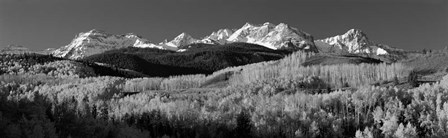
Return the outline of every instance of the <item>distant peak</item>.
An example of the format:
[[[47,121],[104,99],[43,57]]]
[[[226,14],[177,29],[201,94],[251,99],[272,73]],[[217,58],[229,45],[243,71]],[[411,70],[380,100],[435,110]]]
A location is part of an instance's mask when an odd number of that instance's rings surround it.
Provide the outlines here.
[[[344,33],[346,34],[338,35],[321,40],[331,46],[335,47],[335,46],[344,51],[346,51],[350,53],[368,53],[383,54],[384,52],[380,50],[380,52],[376,51],[372,51],[372,50],[376,50],[377,48],[371,46],[375,46],[378,45],[369,40],[367,36],[362,30],[358,29],[351,29]]]

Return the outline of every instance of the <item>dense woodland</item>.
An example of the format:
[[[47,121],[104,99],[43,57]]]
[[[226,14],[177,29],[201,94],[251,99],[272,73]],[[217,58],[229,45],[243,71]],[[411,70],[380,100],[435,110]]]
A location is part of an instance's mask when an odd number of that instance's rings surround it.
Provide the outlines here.
[[[149,77],[133,78],[118,75],[112,76],[104,72],[131,72],[116,68],[106,67],[88,62],[60,59],[49,56],[27,55],[2,55],[0,82],[0,136],[5,137],[357,137],[361,138],[388,137],[406,138],[415,137],[448,137],[448,79],[446,66],[437,66],[439,61],[425,62],[426,68],[417,67],[422,58],[448,59],[446,52],[413,54],[395,63],[348,63],[323,65],[319,64],[303,65],[317,55],[313,53],[295,52],[283,58],[240,66],[226,67],[210,74],[181,75],[166,77]],[[430,74],[444,74],[438,82],[419,84],[417,78]],[[133,49],[123,49],[119,52],[124,56],[139,57],[134,62],[152,62],[141,55],[151,55],[139,50],[143,54],[129,54]]]

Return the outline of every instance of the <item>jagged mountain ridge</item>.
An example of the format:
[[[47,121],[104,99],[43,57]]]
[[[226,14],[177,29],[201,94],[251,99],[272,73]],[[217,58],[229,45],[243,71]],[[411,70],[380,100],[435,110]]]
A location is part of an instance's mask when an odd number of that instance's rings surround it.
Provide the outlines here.
[[[45,55],[49,54],[54,50],[53,48],[49,48],[44,50],[32,50],[28,48],[21,45],[9,44],[11,45],[9,45],[5,47],[0,49],[0,53],[11,54],[17,54],[32,53],[36,53]]]
[[[238,29],[221,29],[201,39],[196,39],[186,33],[182,33],[170,41],[165,41],[157,44],[153,43],[146,39],[134,34],[114,35],[94,29],[85,33],[81,33],[74,38],[71,43],[53,51],[52,54],[58,57],[74,59],[79,59],[91,55],[114,49],[129,47],[154,48],[182,52],[188,50],[188,45],[200,43],[216,45],[221,45],[231,43],[240,42],[260,45],[274,50],[281,49],[288,49],[309,51],[316,52],[345,53],[363,53],[379,55],[387,54],[392,50],[388,46],[372,43],[360,29],[351,29],[345,34],[318,40],[314,40],[312,35],[283,23],[276,25],[268,22],[259,25],[247,23],[242,27]]]
[[[273,49],[286,49],[286,48],[303,50],[316,51],[312,36],[282,23],[276,26],[270,23],[266,23],[262,25],[254,25],[247,23],[243,27],[235,31],[230,29],[222,29],[212,33],[212,34],[201,39],[196,39],[186,33],[181,34],[172,40],[163,42],[156,44],[152,43],[148,40],[134,34],[116,35],[109,34],[103,31],[97,30],[92,30],[78,35],[73,39],[71,43],[53,51],[52,53],[54,56],[73,59],[79,59],[91,55],[101,53],[105,51],[115,49],[128,47],[156,48],[175,51],[185,51],[185,49],[179,49],[179,47],[197,43],[214,44],[222,44],[238,42],[257,44]]]

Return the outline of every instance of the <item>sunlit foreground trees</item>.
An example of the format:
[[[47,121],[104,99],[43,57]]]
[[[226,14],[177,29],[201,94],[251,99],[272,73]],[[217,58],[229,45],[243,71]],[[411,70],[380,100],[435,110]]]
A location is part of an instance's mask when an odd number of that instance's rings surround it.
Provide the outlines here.
[[[448,137],[448,76],[438,83],[422,85],[412,89],[401,89],[393,87],[381,87],[368,85],[374,82],[406,77],[407,68],[399,64],[309,66],[305,67],[299,64],[309,55],[302,53],[295,53],[286,59],[224,69],[208,76],[200,75],[175,76],[167,78],[148,78],[128,79],[117,77],[62,77],[58,75],[38,74],[0,75],[0,135],[8,137],[158,137],[166,136],[171,137],[433,137]],[[309,93],[309,89],[325,89],[330,88],[331,92]],[[222,82],[228,85],[224,87],[207,87],[213,84]],[[352,86],[353,89],[333,90]]]
[[[57,83],[50,80],[37,80],[19,84],[3,79],[1,87],[2,98],[1,111],[4,122],[0,123],[0,127],[4,128],[2,134],[9,136],[27,136],[37,133],[46,136],[71,136],[78,137],[118,135],[133,134],[143,136],[166,136],[188,137],[203,136],[207,137],[234,136],[273,137],[277,136],[284,137],[355,137],[427,137],[432,136],[443,137],[447,136],[448,111],[448,75],[441,82],[430,85],[426,84],[413,89],[405,90],[392,87],[388,88],[372,86],[365,86],[355,90],[336,91],[323,94],[310,94],[298,92],[291,93],[281,92],[277,89],[267,89],[260,85],[253,85],[239,86],[194,93],[170,93],[163,95],[147,92],[123,97],[119,96],[123,89],[119,84],[125,84],[125,79],[108,77],[83,79]],[[50,82],[42,85],[46,81]]]

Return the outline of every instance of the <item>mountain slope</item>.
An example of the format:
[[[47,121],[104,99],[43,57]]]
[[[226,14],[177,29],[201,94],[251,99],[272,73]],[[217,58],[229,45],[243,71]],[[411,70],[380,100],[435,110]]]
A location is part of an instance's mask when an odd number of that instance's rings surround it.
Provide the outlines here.
[[[148,48],[134,48],[132,47],[108,51],[104,53],[90,56],[83,59],[84,61],[93,62],[104,63],[121,68],[124,68],[142,72],[143,73],[152,76],[164,76],[201,73],[209,74],[217,70],[232,66],[236,66],[259,62],[279,59],[290,53],[290,51],[268,49],[262,46],[245,43],[233,43],[231,44],[220,45],[198,44],[192,44],[190,49],[184,52],[177,52]]]

